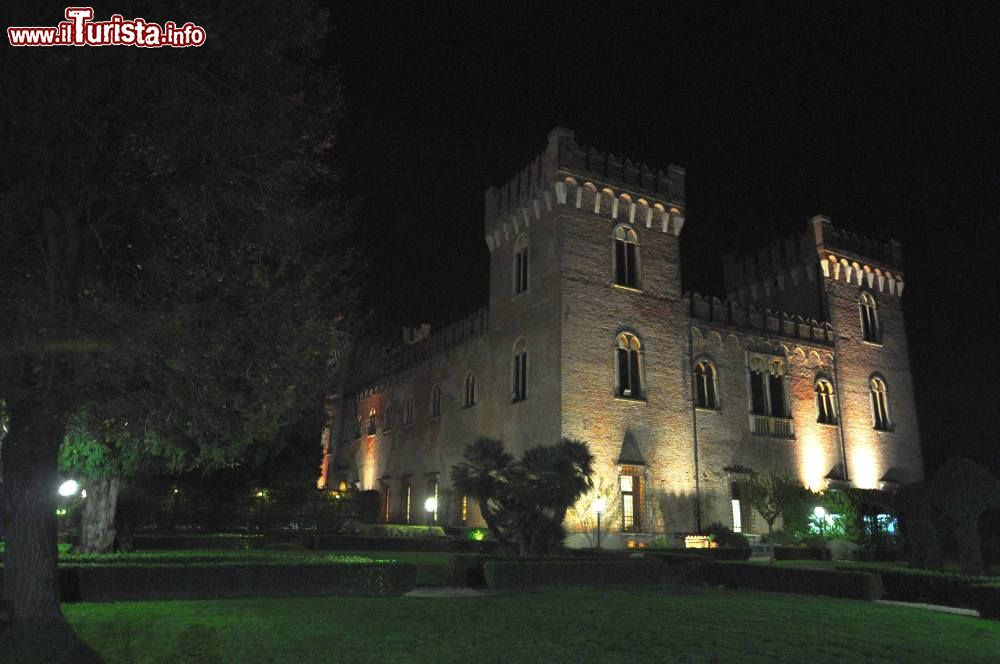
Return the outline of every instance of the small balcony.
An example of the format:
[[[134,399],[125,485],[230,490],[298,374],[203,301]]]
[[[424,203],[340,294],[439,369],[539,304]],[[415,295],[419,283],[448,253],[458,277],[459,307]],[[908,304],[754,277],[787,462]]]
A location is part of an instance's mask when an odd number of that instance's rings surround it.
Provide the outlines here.
[[[751,413],[749,416],[750,420],[750,429],[753,435],[764,436],[768,436],[780,438],[795,438],[793,421],[789,418],[777,417],[755,414]]]

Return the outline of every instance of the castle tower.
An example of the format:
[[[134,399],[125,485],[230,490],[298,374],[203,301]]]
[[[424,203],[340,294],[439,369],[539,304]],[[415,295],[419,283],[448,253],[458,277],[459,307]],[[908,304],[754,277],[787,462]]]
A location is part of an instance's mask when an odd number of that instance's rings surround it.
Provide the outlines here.
[[[691,441],[692,411],[686,371],[688,366],[687,314],[681,298],[679,237],[685,221],[684,169],[671,165],[666,174],[617,156],[577,145],[572,131],[558,127],[549,134],[547,150],[504,187],[486,193],[486,233],[491,252],[491,321],[494,333],[513,348],[522,334],[528,343],[529,397],[508,426],[546,433],[541,442],[564,436],[587,441],[596,457],[597,483],[615,506],[622,492],[631,504],[616,519],[626,531],[646,532],[694,528],[695,479]]]

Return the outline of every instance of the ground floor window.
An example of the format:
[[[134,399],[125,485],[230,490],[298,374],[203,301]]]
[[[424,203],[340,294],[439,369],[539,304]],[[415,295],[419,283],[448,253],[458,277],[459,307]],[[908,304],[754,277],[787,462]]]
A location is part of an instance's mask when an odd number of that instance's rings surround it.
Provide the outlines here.
[[[404,523],[408,524],[411,523],[412,511],[412,485],[408,482],[404,485],[403,510]]]
[[[740,499],[739,486],[737,482],[732,482],[731,499],[732,519],[733,525],[732,529],[734,533],[741,533],[743,530],[743,520]]]
[[[383,503],[383,521],[386,523],[390,522],[391,514],[391,500],[390,489],[387,485],[384,490]]]
[[[641,474],[631,469],[623,468],[619,479],[622,503],[622,529],[626,532],[639,532],[641,528]]]

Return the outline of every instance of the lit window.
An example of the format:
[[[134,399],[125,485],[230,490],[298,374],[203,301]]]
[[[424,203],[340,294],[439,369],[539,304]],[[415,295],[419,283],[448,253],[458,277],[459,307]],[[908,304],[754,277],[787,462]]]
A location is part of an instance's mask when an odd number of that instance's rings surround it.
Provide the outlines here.
[[[638,532],[640,528],[640,488],[641,480],[639,475],[623,473],[619,478],[622,503],[623,530],[629,532]]]
[[[430,525],[434,525],[437,524],[438,518],[439,492],[439,483],[436,479],[429,481],[428,488],[428,497],[433,499],[433,510],[429,510]]]
[[[870,382],[870,391],[874,428],[878,430],[887,431],[892,430],[892,425],[890,420],[887,396],[887,390],[885,382],[880,377],[873,377]]]
[[[817,422],[825,424],[837,424],[837,415],[834,390],[829,380],[822,378],[816,381],[815,388],[817,403]]]
[[[695,366],[695,389],[696,403],[697,407],[711,409],[715,409],[719,408],[718,396],[717,373],[714,365],[709,360],[700,360]]]
[[[733,482],[731,486],[731,503],[733,527],[732,530],[736,533],[741,533],[743,528],[742,517],[742,513],[738,483]]]
[[[404,401],[403,408],[403,426],[410,425],[413,423],[414,409],[414,401],[412,396],[408,396]]]
[[[520,339],[514,346],[512,373],[512,401],[515,402],[521,401],[527,398],[527,376],[528,366],[527,361],[528,357],[526,343],[525,339]]]
[[[411,523],[412,509],[412,487],[410,482],[406,482],[403,488],[403,511],[404,523],[408,524]]]
[[[461,516],[461,521],[462,525],[465,525],[467,521],[468,509],[468,495],[462,495],[461,500],[460,510]]]
[[[367,434],[371,436],[375,435],[377,430],[377,419],[376,410],[377,409],[373,408],[370,410],[369,417]]]
[[[617,226],[614,231],[614,264],[615,284],[635,288],[639,288],[639,273],[637,235],[633,229],[627,226]]]
[[[750,371],[751,412],[754,414],[786,419],[790,417],[790,412],[786,387],[785,364],[780,358],[767,361],[759,357],[751,358]]]
[[[862,292],[859,299],[859,304],[863,337],[863,340],[874,343],[879,343],[881,338],[878,320],[876,303],[874,298],[869,292]]]
[[[621,397],[641,399],[642,393],[640,375],[640,352],[641,348],[639,338],[629,333],[620,333],[616,341],[617,387],[616,394]]]
[[[471,372],[469,372],[466,377],[465,382],[465,392],[464,407],[470,407],[476,404],[477,399],[476,390],[476,376]]]
[[[515,296],[528,290],[529,284],[529,250],[528,239],[526,235],[521,235],[515,244],[514,251],[513,278],[513,290]]]
[[[441,412],[441,407],[442,391],[440,385],[435,385],[432,390],[431,401],[431,416],[440,416]]]
[[[391,515],[391,495],[390,488],[386,485],[383,498],[383,521],[387,523],[390,521]]]

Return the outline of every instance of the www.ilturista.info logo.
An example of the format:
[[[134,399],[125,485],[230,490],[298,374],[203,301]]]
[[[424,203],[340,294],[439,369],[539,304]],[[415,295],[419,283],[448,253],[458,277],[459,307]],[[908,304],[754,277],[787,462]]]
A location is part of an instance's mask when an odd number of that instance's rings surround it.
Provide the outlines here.
[[[204,28],[189,22],[179,28],[174,21],[167,21],[163,25],[147,22],[142,18],[126,20],[119,14],[112,15],[108,21],[93,21],[94,11],[92,7],[69,7],[65,9],[65,20],[54,27],[7,27],[7,33],[10,44],[17,47],[88,46],[133,46],[144,48],[177,47],[200,47],[206,41],[206,32]]]

